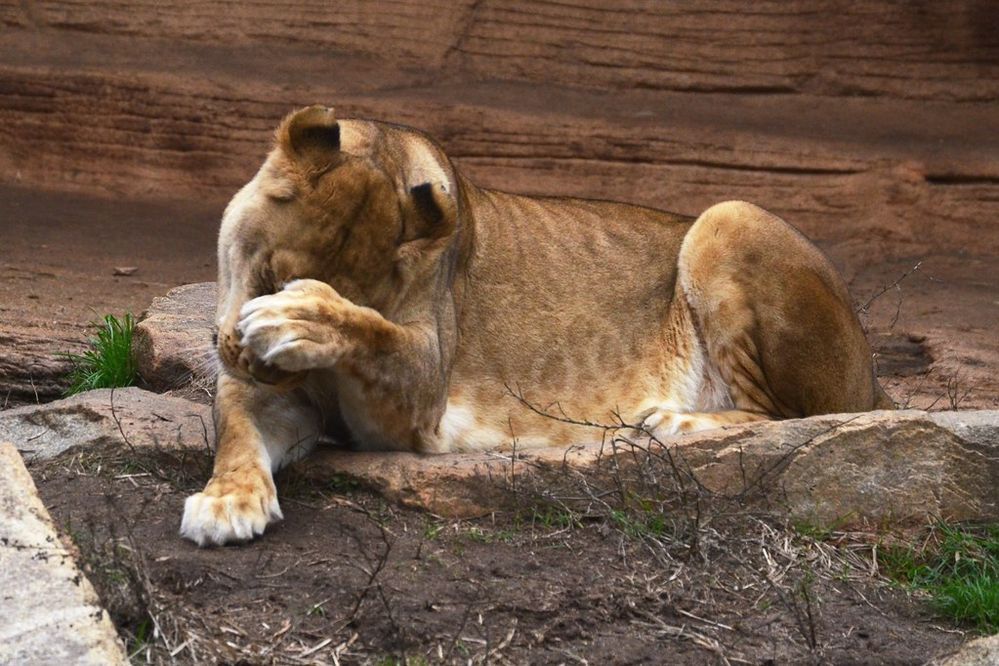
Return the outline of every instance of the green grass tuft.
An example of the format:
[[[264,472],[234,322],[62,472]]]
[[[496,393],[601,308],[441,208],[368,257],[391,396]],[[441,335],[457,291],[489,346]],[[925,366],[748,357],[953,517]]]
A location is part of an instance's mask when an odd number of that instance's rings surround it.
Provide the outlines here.
[[[971,626],[981,633],[999,633],[999,524],[976,527],[941,524],[935,528],[931,538],[918,549],[907,546],[894,546],[882,549],[878,562],[890,578],[912,589],[921,590],[927,593],[935,610],[942,615]]]
[[[533,527],[539,526],[545,529],[556,529],[575,528],[580,526],[578,518],[565,508],[553,506],[547,506],[533,507],[529,516],[524,521],[524,517],[518,515],[518,523],[526,523]]]
[[[69,375],[70,385],[65,394],[67,396],[94,389],[131,386],[135,383],[137,376],[136,365],[132,353],[132,336],[135,323],[132,314],[125,314],[123,318],[119,319],[112,315],[106,315],[102,322],[98,323],[96,336],[90,339],[90,348],[82,354],[69,354],[65,355],[75,364]]]
[[[614,525],[629,537],[639,539],[643,537],[659,537],[665,535],[669,529],[665,516],[661,513],[649,510],[642,512],[628,512],[617,510],[611,510],[610,517]]]

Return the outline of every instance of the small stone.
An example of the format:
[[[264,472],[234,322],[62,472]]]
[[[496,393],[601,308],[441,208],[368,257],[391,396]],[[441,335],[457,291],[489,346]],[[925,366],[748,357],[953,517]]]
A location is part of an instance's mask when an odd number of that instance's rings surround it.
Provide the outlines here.
[[[130,276],[136,273],[139,267],[131,266],[125,266],[121,267],[113,267],[113,276]]]

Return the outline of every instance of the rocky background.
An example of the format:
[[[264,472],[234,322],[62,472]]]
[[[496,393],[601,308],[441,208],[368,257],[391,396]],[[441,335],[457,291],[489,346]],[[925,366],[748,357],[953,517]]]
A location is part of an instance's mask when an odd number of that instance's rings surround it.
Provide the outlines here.
[[[268,148],[269,135],[280,118],[295,106],[318,102],[334,105],[343,116],[369,116],[417,126],[434,134],[461,166],[484,184],[520,190],[619,199],[694,213],[723,198],[750,198],[786,216],[819,238],[838,239],[865,232],[878,242],[994,253],[999,245],[993,222],[999,212],[996,97],[999,93],[999,12],[991,2],[760,2],[747,9],[743,3],[712,0],[685,3],[521,2],[113,2],[31,1],[0,4],[3,58],[0,64],[0,180],[22,186],[132,197],[226,199],[250,177]]]

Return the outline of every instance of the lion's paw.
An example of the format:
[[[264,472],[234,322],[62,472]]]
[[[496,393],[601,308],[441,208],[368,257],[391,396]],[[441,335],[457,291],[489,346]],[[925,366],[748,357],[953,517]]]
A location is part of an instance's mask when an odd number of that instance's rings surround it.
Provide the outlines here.
[[[205,490],[188,497],[185,504],[180,533],[200,546],[223,545],[227,543],[247,541],[262,534],[269,523],[284,518],[271,483],[237,483],[224,477],[211,480]]]
[[[718,426],[704,415],[684,413],[662,409],[657,409],[645,417],[640,428],[642,432],[648,433],[658,438],[667,437],[708,429]]]
[[[299,372],[333,365],[342,352],[342,341],[337,331],[338,313],[348,303],[329,286],[315,280],[296,280],[277,293],[251,299],[242,308],[236,329],[240,337],[240,344],[264,364],[289,372]]]
[[[700,412],[686,413],[673,411],[666,409],[655,409],[644,417],[639,431],[660,438],[718,428],[724,426],[762,420],[767,418],[765,415],[746,411],[732,410],[717,412]]]

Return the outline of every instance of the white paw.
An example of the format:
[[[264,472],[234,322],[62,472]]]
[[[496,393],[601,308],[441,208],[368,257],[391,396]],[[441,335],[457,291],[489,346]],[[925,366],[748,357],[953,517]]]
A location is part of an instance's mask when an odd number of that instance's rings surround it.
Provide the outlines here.
[[[663,438],[715,428],[722,424],[707,414],[684,413],[663,409],[655,409],[643,419],[640,430],[657,438]]]
[[[668,437],[684,432],[690,432],[694,423],[694,417],[675,412],[663,410],[656,410],[642,421],[641,429],[657,437]]]
[[[269,523],[283,518],[276,496],[264,497],[255,495],[234,493],[218,496],[200,492],[186,498],[180,533],[200,546],[213,545],[223,545],[227,543],[247,541],[262,534]]]

